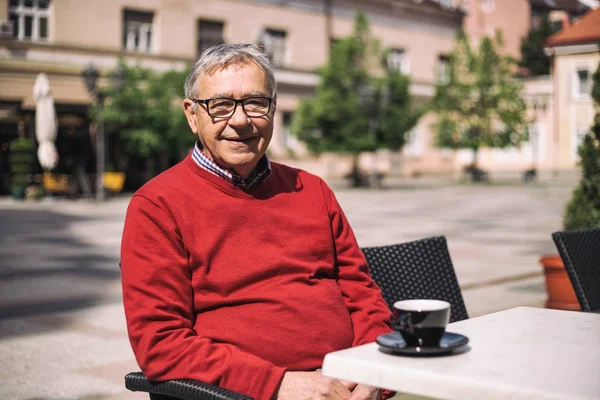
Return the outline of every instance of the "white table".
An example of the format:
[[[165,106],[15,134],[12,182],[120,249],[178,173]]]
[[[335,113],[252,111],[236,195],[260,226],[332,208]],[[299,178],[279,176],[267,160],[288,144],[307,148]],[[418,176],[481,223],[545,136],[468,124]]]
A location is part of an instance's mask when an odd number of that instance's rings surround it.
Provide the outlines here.
[[[600,314],[520,307],[450,324],[446,330],[466,335],[470,340],[468,346],[457,354],[430,358],[390,355],[379,352],[376,342],[327,354],[322,369],[324,375],[331,377],[421,396],[450,399],[600,399]]]

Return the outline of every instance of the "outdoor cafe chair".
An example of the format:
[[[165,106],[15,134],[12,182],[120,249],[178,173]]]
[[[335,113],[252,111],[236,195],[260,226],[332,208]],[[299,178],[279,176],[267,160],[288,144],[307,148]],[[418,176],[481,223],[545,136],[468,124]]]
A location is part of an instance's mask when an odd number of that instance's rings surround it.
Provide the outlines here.
[[[582,311],[587,311],[600,312],[600,227],[580,230],[556,232],[552,234],[552,236],[568,274],[581,307]]]
[[[468,319],[468,315],[447,246],[447,242],[445,236],[438,236],[404,243],[377,247],[368,247],[362,249],[369,265],[371,276],[381,289],[384,299],[392,311],[393,303],[400,300],[417,299],[432,299],[448,301],[451,305],[451,315],[450,322]]]
[[[251,400],[251,397],[222,388],[216,385],[192,380],[172,380],[161,382],[154,382],[150,381],[144,376],[142,372],[133,372],[125,375],[125,382],[126,388],[132,391],[148,392],[151,400]]]
[[[380,286],[384,298],[391,311],[394,301],[421,298],[444,300],[451,304],[451,322],[467,319],[468,316],[449,253],[445,237],[440,236],[394,245],[362,248],[374,280]],[[126,388],[132,391],[148,392],[151,400],[243,400],[252,398],[211,384],[190,380],[173,380],[162,382],[151,382],[140,372],[133,372],[126,375],[125,380]]]

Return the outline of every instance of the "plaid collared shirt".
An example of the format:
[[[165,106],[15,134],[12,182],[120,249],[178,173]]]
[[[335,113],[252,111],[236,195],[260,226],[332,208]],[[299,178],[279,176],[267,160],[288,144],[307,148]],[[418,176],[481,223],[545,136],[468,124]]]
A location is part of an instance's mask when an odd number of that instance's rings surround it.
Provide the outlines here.
[[[237,186],[243,189],[250,189],[255,187],[265,181],[271,175],[271,167],[270,162],[266,154],[260,159],[257,165],[258,174],[255,178],[248,182],[246,181],[239,175],[233,171],[227,170],[220,167],[213,161],[204,155],[202,151],[202,144],[198,141],[197,141],[192,153],[192,158],[198,166],[211,173],[226,180],[235,186]]]

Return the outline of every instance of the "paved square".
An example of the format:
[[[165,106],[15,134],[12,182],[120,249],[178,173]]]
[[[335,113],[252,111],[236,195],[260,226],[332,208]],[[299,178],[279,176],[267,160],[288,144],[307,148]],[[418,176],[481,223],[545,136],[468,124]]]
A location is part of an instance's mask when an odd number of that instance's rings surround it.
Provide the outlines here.
[[[124,217],[129,198],[123,195],[99,205],[85,201],[49,200],[19,203],[7,198],[0,198],[0,383],[3,393],[0,397],[7,400],[126,399],[147,399],[147,395],[130,393],[123,386],[124,373],[138,369],[128,342],[122,308],[118,266],[120,239]],[[514,183],[479,186],[443,182],[401,180],[392,187],[381,190],[335,189],[336,195],[353,227],[360,246],[386,245],[437,235],[447,236],[450,252],[470,316],[476,316],[520,305],[542,306],[546,296],[539,259],[541,254],[557,252],[549,234],[562,228],[561,218],[575,181],[541,182],[528,185]]]

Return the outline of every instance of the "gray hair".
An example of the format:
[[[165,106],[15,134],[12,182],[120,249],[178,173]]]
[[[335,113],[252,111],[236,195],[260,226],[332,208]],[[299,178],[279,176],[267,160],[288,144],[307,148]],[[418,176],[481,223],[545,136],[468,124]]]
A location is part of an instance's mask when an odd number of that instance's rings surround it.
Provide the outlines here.
[[[276,83],[273,70],[269,59],[256,45],[250,44],[222,44],[211,47],[204,51],[191,69],[185,82],[184,89],[186,98],[194,98],[199,76],[204,73],[209,74],[227,67],[233,64],[239,64],[253,62],[257,64],[264,72],[267,78],[268,87],[272,96],[276,96]]]

